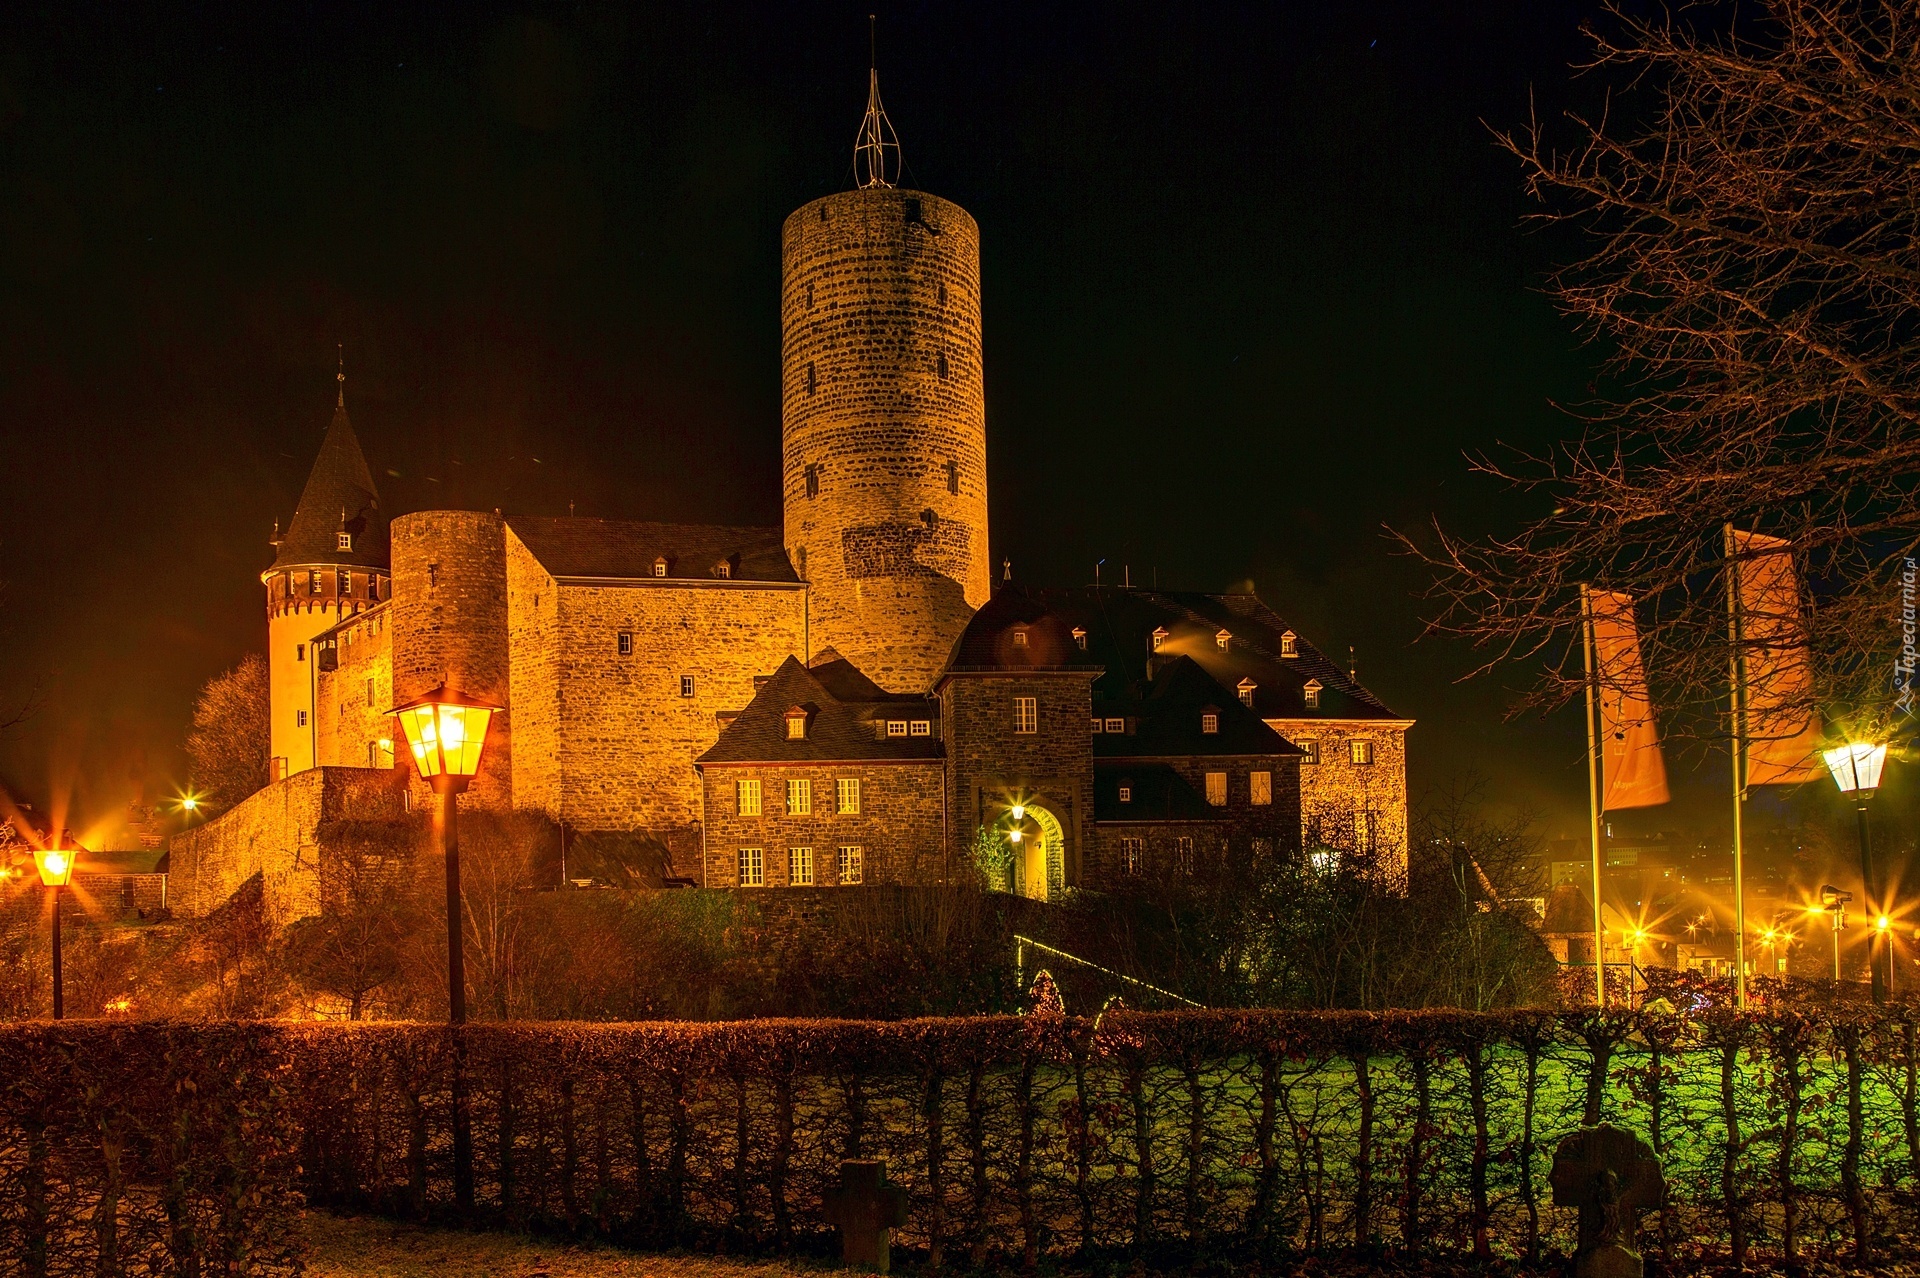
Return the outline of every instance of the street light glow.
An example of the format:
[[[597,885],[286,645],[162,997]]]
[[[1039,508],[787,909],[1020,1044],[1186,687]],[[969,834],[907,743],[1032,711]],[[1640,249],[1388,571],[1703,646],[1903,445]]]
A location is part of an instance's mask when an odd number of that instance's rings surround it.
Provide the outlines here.
[[[1867,743],[1849,743],[1823,752],[1823,757],[1837,785],[1843,793],[1852,794],[1860,792],[1870,795],[1879,785],[1887,751],[1887,746]]]

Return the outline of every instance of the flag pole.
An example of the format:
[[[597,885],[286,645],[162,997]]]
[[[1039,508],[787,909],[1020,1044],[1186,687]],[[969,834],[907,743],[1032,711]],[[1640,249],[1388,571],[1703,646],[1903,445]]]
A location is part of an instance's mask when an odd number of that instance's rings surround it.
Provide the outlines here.
[[[1591,870],[1594,937],[1594,960],[1596,976],[1596,1006],[1604,1011],[1607,1005],[1605,978],[1603,916],[1601,891],[1602,875],[1601,811],[1599,742],[1595,727],[1594,646],[1591,599],[1588,586],[1583,583],[1580,588],[1583,637],[1583,660],[1586,677],[1585,708],[1590,814]]]
[[[1731,754],[1733,790],[1733,885],[1736,952],[1735,991],[1736,1007],[1743,1010],[1747,1004],[1747,987],[1745,953],[1746,934],[1744,908],[1743,813],[1745,774],[1744,693],[1742,671],[1738,565],[1734,562],[1735,536],[1732,523],[1723,526],[1724,548],[1727,560],[1725,576],[1728,606]]]

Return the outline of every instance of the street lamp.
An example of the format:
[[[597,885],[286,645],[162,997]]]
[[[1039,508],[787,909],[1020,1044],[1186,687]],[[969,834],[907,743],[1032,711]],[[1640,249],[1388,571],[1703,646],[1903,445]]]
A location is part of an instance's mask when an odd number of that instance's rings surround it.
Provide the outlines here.
[[[437,797],[434,824],[435,840],[445,866],[448,961],[449,1022],[458,1027],[466,1020],[463,951],[463,931],[458,852],[457,799],[479,769],[492,716],[501,707],[463,695],[443,683],[423,696],[391,711],[399,718],[421,777],[431,785]],[[454,1173],[456,1204],[463,1212],[473,1205],[471,1135],[463,1052],[456,1038],[453,1080]]]
[[[1853,900],[1852,894],[1841,890],[1831,885],[1824,885],[1821,890],[1820,904],[1813,908],[1812,912],[1830,914],[1833,940],[1832,947],[1832,962],[1833,980],[1837,983],[1841,978],[1840,942],[1845,920],[1844,915],[1845,905]]]
[[[1867,897],[1867,905],[1878,914],[1881,904],[1873,867],[1867,806],[1879,785],[1887,751],[1887,746],[1867,743],[1849,743],[1823,752],[1823,757],[1841,792],[1851,797],[1856,807],[1863,889]],[[1887,997],[1887,985],[1873,947],[1886,947],[1887,937],[1885,928],[1875,928],[1870,941],[1869,967],[1873,1002],[1884,1003]]]
[[[44,887],[48,888],[52,905],[51,939],[52,1015],[54,1019],[63,1019],[62,937],[61,918],[61,893],[70,883],[78,850],[61,846],[63,840],[56,834],[53,847],[36,847],[33,853],[36,869]]]

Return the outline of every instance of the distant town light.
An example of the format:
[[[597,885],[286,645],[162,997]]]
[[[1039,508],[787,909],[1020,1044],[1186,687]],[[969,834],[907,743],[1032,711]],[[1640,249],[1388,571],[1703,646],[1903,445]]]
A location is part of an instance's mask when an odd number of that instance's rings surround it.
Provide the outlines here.
[[[1887,746],[1867,743],[1850,743],[1823,752],[1823,757],[1839,789],[1846,794],[1862,793],[1870,796],[1879,786],[1887,750]]]

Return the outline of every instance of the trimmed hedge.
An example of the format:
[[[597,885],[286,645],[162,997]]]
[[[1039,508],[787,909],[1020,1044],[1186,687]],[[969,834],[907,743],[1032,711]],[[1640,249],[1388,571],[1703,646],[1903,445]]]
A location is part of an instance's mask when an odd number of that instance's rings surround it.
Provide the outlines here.
[[[414,1025],[34,1025],[0,1029],[0,1066],[10,1080],[0,1158],[0,1274],[38,1272],[15,1259],[42,1236],[50,1273],[191,1272],[181,1257],[195,1246],[224,1273],[273,1273],[293,1266],[288,1215],[297,1200],[406,1216],[606,1237],[638,1245],[750,1251],[824,1250],[832,1244],[820,1207],[843,1156],[883,1156],[912,1197],[911,1221],[898,1240],[936,1265],[1291,1253],[1324,1249],[1543,1259],[1572,1245],[1573,1213],[1551,1207],[1546,1181],[1554,1144],[1581,1124],[1605,1118],[1640,1131],[1664,1157],[1672,1198],[1644,1222],[1646,1246],[1672,1267],[1899,1255],[1915,1228],[1920,1129],[1916,1009],[1836,1007],[1748,1014],[1136,1012],[879,1022],[777,1021],[726,1023]],[[456,1066],[470,1100],[473,1206],[457,1203],[452,1160]],[[110,1233],[120,1268],[96,1263]]]

